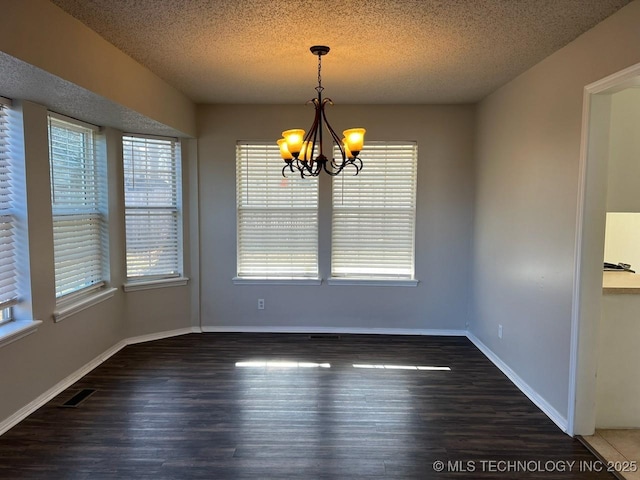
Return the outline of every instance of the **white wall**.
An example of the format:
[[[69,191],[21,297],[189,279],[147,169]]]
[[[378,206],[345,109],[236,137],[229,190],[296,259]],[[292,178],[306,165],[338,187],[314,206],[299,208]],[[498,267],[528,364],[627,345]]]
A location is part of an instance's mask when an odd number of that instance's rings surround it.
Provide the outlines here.
[[[640,93],[640,88],[629,88],[611,95],[611,112],[610,151],[608,166],[607,212],[640,212]]]
[[[21,305],[21,315],[44,321],[35,333],[0,348],[0,363],[8,367],[0,369],[0,383],[3,392],[0,398],[0,422],[40,395],[73,372],[115,344],[123,338],[123,293],[117,292],[114,297],[74,315],[58,323],[53,322],[52,313],[55,308],[55,288],[52,224],[49,182],[49,165],[47,131],[47,108],[28,102],[19,103],[13,116],[23,129],[25,139],[26,171],[30,273],[30,305]],[[122,233],[121,225],[115,223],[110,226],[111,271],[112,281],[116,286],[123,280],[122,255],[117,253],[123,249],[123,244],[116,239]],[[105,134],[108,144],[117,138],[118,131],[108,130]],[[111,182],[109,194],[110,204],[118,187],[116,183]],[[108,158],[113,165],[114,155]],[[122,212],[117,208],[113,213]]]
[[[607,213],[604,261],[612,263],[622,262],[631,264],[632,268],[640,271],[640,105],[640,88],[628,88],[611,95],[610,127],[607,190]]]
[[[333,106],[327,113],[333,126],[364,125],[367,129],[367,140],[414,140],[418,142],[418,186],[416,240],[416,276],[420,281],[418,287],[322,286],[272,286],[232,285],[232,279],[236,274],[235,147],[237,140],[258,140],[275,141],[283,130],[292,125],[307,127],[312,122],[313,110],[303,105],[296,106],[201,106],[198,111],[199,149],[200,231],[201,305],[202,325],[207,328],[240,330],[244,327],[307,329],[464,329],[468,318],[470,247],[472,229],[474,106]],[[320,215],[320,273],[326,279],[330,269],[330,208],[325,208]],[[330,207],[330,178],[321,176],[320,202]],[[266,310],[257,311],[257,298],[265,298]],[[366,147],[361,156],[366,166]]]
[[[632,269],[639,273],[640,271],[640,213],[622,212],[607,212],[606,221],[605,243],[604,252],[604,261],[610,263],[616,264],[620,262],[630,264]]]
[[[0,51],[12,56],[89,91],[190,136],[195,134],[194,105],[187,97],[77,20],[47,0],[29,0],[25,1],[6,1],[2,3],[2,13],[3,27],[0,31]],[[75,96],[85,96],[80,90]],[[68,101],[73,103],[73,96],[68,96]],[[13,72],[5,72],[8,78]]]
[[[416,240],[416,274],[421,282],[417,288],[349,287],[267,287],[231,285],[235,271],[235,142],[239,139],[276,139],[289,124],[309,125],[312,112],[303,106],[204,106],[198,110],[198,156],[190,144],[188,179],[200,179],[187,204],[192,210],[185,238],[201,233],[194,241],[194,256],[199,248],[201,263],[188,262],[193,270],[200,269],[201,305],[197,301],[197,274],[188,287],[122,294],[56,324],[49,318],[54,308],[52,249],[44,104],[23,103],[29,196],[30,258],[33,271],[30,308],[34,317],[45,321],[37,332],[0,349],[0,364],[13,367],[0,371],[0,419],[5,418],[124,337],[195,324],[199,306],[205,327],[229,329],[247,327],[463,329],[468,321],[472,332],[562,415],[567,415],[571,301],[583,86],[640,60],[640,4],[637,0],[485,99],[479,106],[477,126],[474,106],[335,106],[328,112],[334,126],[363,123],[368,129],[368,140],[417,140],[419,144],[418,216]],[[181,132],[195,134],[194,106],[187,98],[46,0],[4,2],[0,51]],[[114,283],[122,282],[122,226],[112,233]],[[326,209],[321,221],[321,271],[326,278],[329,268],[329,218]],[[596,327],[581,337],[582,347],[596,349]],[[580,375],[595,380],[595,367],[588,366]],[[266,298],[266,311],[256,311],[256,298]],[[320,197],[328,201],[328,183],[325,179]],[[497,341],[498,323],[504,325],[504,339]],[[114,209],[121,216],[121,198]],[[591,267],[596,269],[602,258],[596,258]],[[202,211],[198,225],[198,200]]]
[[[199,293],[198,239],[197,185],[193,192],[192,185],[197,176],[197,141],[193,139],[183,139],[181,143],[182,173],[182,192],[183,248],[184,258],[183,273],[189,280],[187,285],[126,292],[124,302],[124,316],[126,320],[124,337],[128,338],[151,334],[155,332],[171,331],[187,327],[199,327],[199,302],[197,297]]]
[[[572,302],[583,92],[584,86],[640,61],[640,2],[635,1],[489,96],[479,105],[476,159],[476,195],[473,288],[474,292],[471,331],[565,419],[568,413]],[[586,386],[579,394],[577,433],[589,433],[595,418],[595,363],[587,359],[578,374]],[[599,307],[580,339],[581,351],[595,352]],[[590,269],[601,270],[602,257],[599,253],[588,260]],[[594,284],[588,294],[597,298],[601,285]],[[503,340],[497,338],[497,324],[505,326]],[[599,220],[604,227],[604,207]]]
[[[621,262],[630,263],[635,272],[640,272],[640,188],[638,182],[640,175],[640,88],[629,88],[611,95],[610,112],[610,125],[608,169],[607,208],[604,261],[614,263]],[[637,345],[640,340],[640,295],[632,293],[623,294],[605,293],[602,299],[602,310],[598,339],[597,393],[596,402],[596,428],[640,428],[640,372],[637,367],[640,363],[640,350]]]
[[[109,189],[109,247],[110,285],[119,289],[113,297],[79,312],[57,323],[51,318],[56,306],[47,127],[47,107],[26,101],[16,101],[14,110],[11,115],[13,125],[17,127],[16,138],[24,137],[24,143],[13,150],[20,162],[20,152],[24,152],[25,168],[21,175],[26,183],[26,207],[21,215],[28,237],[27,245],[21,245],[23,272],[28,276],[20,278],[25,300],[15,308],[20,319],[44,321],[36,332],[0,348],[0,363],[12,366],[0,370],[0,383],[3,393],[0,399],[0,423],[74,372],[126,338],[197,326],[199,320],[192,316],[192,285],[125,293],[119,288],[125,281],[125,236],[122,167],[121,131],[111,128],[104,129],[100,135],[107,154]],[[190,234],[189,211],[190,203],[185,200],[185,275],[190,276],[191,262],[189,251]],[[185,145],[183,192],[185,199],[189,198],[189,180],[190,163],[195,155],[195,144],[190,151]]]
[[[20,213],[25,241],[20,245],[25,276],[20,279],[25,299],[17,309],[21,318],[43,321],[36,332],[0,348],[0,387],[0,429],[19,410],[125,338],[198,325],[197,301],[197,276],[186,286],[139,292],[124,293],[120,288],[125,279],[124,210],[122,172],[121,130],[124,124],[142,124],[146,133],[180,132],[195,134],[195,107],[186,97],[54,5],[44,0],[3,2],[2,9],[3,27],[0,32],[0,95],[7,96],[4,87],[25,93],[25,97],[14,97],[13,123],[18,129],[16,138],[25,138],[12,145],[13,153],[25,159],[24,171],[20,172],[26,191],[26,204]],[[66,97],[76,118],[112,126],[102,131],[107,149],[109,185],[109,237],[111,285],[119,289],[113,297],[56,323],[52,319],[55,303],[53,246],[47,130],[47,113],[50,103],[59,105]],[[197,200],[191,199],[189,185],[197,168],[197,148],[195,140],[185,140],[183,153],[185,233],[185,275],[197,270],[190,255],[190,242],[197,230]],[[20,100],[33,96],[40,98],[40,103]],[[54,79],[56,89],[42,83]],[[111,108],[110,112],[95,109],[96,105]],[[120,112],[123,116],[120,124],[116,121]]]
[[[640,369],[640,349],[637,344],[640,339],[640,294],[604,294],[602,301],[602,315],[600,323],[598,347],[597,394],[596,428],[640,428]]]

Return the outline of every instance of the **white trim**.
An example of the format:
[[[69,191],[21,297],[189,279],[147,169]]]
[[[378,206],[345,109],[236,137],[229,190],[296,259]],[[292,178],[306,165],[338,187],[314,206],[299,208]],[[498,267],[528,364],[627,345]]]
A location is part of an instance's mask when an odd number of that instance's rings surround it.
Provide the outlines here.
[[[516,387],[523,393],[565,433],[568,431],[568,424],[567,419],[563,416],[531,387],[491,350],[474,335],[470,332],[466,332],[467,337],[491,362],[503,372]]]
[[[373,286],[396,287],[416,287],[420,281],[416,279],[392,279],[354,278],[332,277],[327,280],[328,285],[362,286]]]
[[[640,76],[640,63],[636,64],[614,73],[597,81],[593,82],[585,87],[585,92],[592,94],[600,93],[611,89],[611,93],[623,90],[627,88],[638,86],[638,80],[636,77]]]
[[[50,117],[64,122],[69,123],[89,129],[97,133],[100,131],[100,127],[77,119],[60,114],[55,112],[49,111],[48,114]]]
[[[590,84],[584,87],[579,166],[579,177],[576,220],[576,229],[574,255],[574,272],[572,300],[569,378],[568,408],[567,413],[567,433],[573,436],[576,430],[575,426],[578,382],[579,344],[581,317],[582,277],[582,249],[584,241],[584,220],[587,189],[587,181],[586,174],[588,166],[589,142],[589,126],[591,119],[591,96],[612,89],[621,89],[636,83],[636,79],[640,74],[640,63],[622,70]]]
[[[201,333],[200,327],[187,327],[179,329],[148,334],[138,336],[129,338],[125,340],[126,344],[129,345],[153,341],[172,337],[181,336],[186,334],[197,333]]]
[[[13,299],[5,301],[6,302],[0,302],[0,310],[2,310],[16,305],[19,303],[19,299],[17,298],[13,298]],[[1,322],[0,324],[1,326]]]
[[[179,286],[186,286],[190,278],[186,277],[177,277],[175,278],[168,278],[151,280],[133,281],[124,283],[122,287],[125,292],[132,292],[136,291]]]
[[[392,335],[443,336],[466,336],[466,330],[444,329],[405,329],[383,328],[338,327],[327,327],[275,326],[210,326],[202,325],[202,333],[288,333],[311,334],[369,334]]]
[[[570,350],[568,406],[567,411],[568,422],[567,431],[570,435],[574,435],[576,401],[578,353],[581,288],[581,277],[582,237],[584,218],[586,187],[586,166],[588,134],[588,124],[590,116],[590,95],[585,88],[583,95],[583,109],[579,168],[579,178],[576,220],[576,227],[574,255],[574,275],[572,293],[572,304]]]
[[[191,327],[142,335],[128,338],[119,342],[74,372],[0,423],[0,436],[4,433],[68,388],[87,374],[123,348],[128,345],[146,342],[193,333],[212,332],[239,332],[244,333],[253,332],[276,333],[374,334],[398,335],[445,336],[466,337],[495,365],[539,408],[563,431],[567,433],[567,420],[527,384],[496,355],[473,334],[465,330],[443,329],[398,329],[382,328],[302,327],[204,326],[203,328]],[[34,321],[35,326],[39,325],[41,321]]]
[[[63,308],[67,305],[70,305],[75,303],[80,299],[88,297],[93,295],[101,291],[105,288],[106,284],[104,281],[102,281],[87,287],[83,288],[64,295],[56,299],[56,306]]]
[[[180,142],[180,137],[163,136],[147,134],[132,133],[128,132],[123,132],[122,136],[125,136],[141,138],[155,140],[163,140],[172,141],[178,143]]]
[[[1,435],[65,390],[120,350],[126,345],[126,341],[121,341],[74,372],[45,392],[0,423],[0,435]]]
[[[317,278],[280,278],[282,279],[274,278],[257,278],[235,277],[232,280],[234,285],[321,285],[323,279]]]
[[[0,326],[0,347],[7,345],[28,335],[35,332],[42,321],[39,320],[27,321],[14,320]]]
[[[118,289],[111,287],[81,299],[68,305],[60,306],[53,312],[53,318],[55,322],[61,321],[79,312],[113,297]]]
[[[119,351],[126,346],[132,344],[156,340],[169,337],[192,333],[199,333],[199,328],[195,327],[186,328],[133,337],[123,340],[96,357],[45,392],[10,416],[0,422],[0,436],[61,393]]]

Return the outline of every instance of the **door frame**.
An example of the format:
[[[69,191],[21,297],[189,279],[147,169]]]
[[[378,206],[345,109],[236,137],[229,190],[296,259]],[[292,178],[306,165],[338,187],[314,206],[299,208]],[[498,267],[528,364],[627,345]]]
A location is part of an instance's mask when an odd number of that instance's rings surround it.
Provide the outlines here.
[[[591,435],[595,429],[598,328],[601,311],[602,285],[602,263],[604,248],[604,233],[606,214],[606,198],[611,94],[632,87],[640,86],[640,62],[588,85],[584,89],[579,171],[578,200],[577,205],[571,328],[568,416],[567,432],[571,435]]]

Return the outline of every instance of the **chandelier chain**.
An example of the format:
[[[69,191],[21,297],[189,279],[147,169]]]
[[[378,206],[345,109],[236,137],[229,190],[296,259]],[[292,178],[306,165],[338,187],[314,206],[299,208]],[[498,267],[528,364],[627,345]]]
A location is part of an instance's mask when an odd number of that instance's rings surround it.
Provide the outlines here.
[[[321,82],[321,63],[322,55],[318,55],[318,87],[315,89],[319,92],[321,92],[323,89]]]

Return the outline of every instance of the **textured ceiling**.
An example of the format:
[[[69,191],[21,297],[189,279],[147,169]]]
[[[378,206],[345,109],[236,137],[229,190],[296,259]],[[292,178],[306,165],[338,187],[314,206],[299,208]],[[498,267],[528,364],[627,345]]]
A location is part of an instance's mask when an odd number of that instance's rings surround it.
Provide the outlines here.
[[[28,100],[45,106],[52,111],[101,126],[118,128],[126,132],[172,136],[186,136],[180,132],[89,91],[38,68],[4,53],[0,51],[0,74],[2,89],[2,95],[9,98]]]
[[[626,4],[629,0],[229,0],[51,0],[56,4],[198,103],[299,103],[314,96],[317,59],[307,49],[314,44],[329,45],[332,51],[323,59],[323,83],[326,95],[341,103],[464,103],[477,101],[566,44]]]

